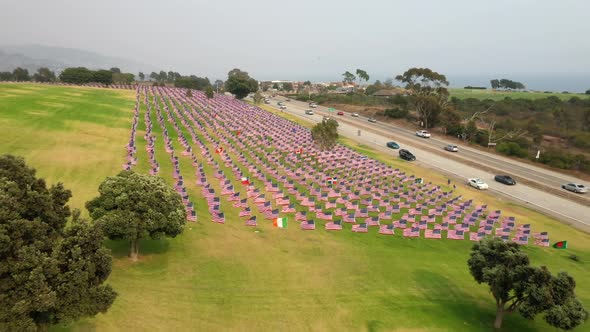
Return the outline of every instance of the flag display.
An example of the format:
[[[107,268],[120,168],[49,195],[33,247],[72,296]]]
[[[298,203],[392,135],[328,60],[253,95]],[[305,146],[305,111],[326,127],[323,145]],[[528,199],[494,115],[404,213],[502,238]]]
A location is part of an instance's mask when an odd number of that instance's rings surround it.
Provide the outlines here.
[[[287,222],[288,218],[275,218],[273,221],[273,226],[279,228],[287,228]]]
[[[553,248],[560,249],[567,249],[568,242],[566,241],[560,241],[553,244]]]
[[[248,177],[241,177],[241,183],[245,185],[249,185],[250,184],[249,179]]]
[[[295,150],[296,155],[297,154],[301,154],[303,150],[300,148],[299,148]]]
[[[219,154],[223,152],[224,151],[223,147],[219,147],[215,149],[215,153],[218,153]]]

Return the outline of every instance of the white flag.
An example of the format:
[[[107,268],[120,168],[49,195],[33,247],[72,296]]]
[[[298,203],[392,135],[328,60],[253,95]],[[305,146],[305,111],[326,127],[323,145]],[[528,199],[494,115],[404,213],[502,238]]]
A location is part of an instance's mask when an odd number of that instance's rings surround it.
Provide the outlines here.
[[[539,159],[540,155],[540,151],[539,149],[536,155],[536,159]]]

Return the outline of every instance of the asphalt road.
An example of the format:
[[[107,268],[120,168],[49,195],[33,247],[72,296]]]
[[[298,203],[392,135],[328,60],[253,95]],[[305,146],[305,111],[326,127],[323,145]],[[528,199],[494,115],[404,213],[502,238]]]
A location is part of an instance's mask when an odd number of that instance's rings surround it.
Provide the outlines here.
[[[382,123],[369,123],[366,118],[361,117],[355,118],[348,113],[343,116],[336,116],[337,110],[330,112],[324,106],[314,109],[315,115],[306,115],[305,110],[310,109],[307,103],[293,101],[285,103],[287,112],[312,122],[320,122],[324,115],[330,115],[339,121],[339,134],[371,146],[385,153],[397,156],[397,150],[385,148],[385,143],[392,140],[398,141],[402,148],[410,149],[417,157],[417,162],[425,167],[432,168],[466,182],[468,178],[479,177],[489,184],[490,190],[513,200],[523,203],[531,208],[550,215],[560,220],[588,231],[590,227],[590,202],[588,197],[575,196],[576,201],[568,200],[570,194],[566,192],[564,198],[562,193],[558,196],[543,187],[555,186],[558,191],[562,183],[580,181],[568,176],[501,157],[466,147],[460,146],[458,153],[445,152],[442,148],[448,143],[437,138],[424,139],[417,137],[413,131]],[[494,177],[497,173],[489,169],[502,171],[513,176],[517,179],[525,179],[529,182],[534,181],[535,185],[531,186],[520,183],[515,186],[507,186],[494,181]],[[270,106],[278,109],[277,102],[286,98],[278,97],[271,100]],[[357,136],[360,129],[361,135]]]

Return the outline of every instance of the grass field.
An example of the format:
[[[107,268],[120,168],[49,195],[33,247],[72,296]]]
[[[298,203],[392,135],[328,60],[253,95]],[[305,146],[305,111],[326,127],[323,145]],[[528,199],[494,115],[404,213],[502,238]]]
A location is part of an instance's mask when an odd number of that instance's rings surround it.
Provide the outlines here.
[[[567,94],[559,93],[528,92],[516,91],[497,91],[489,89],[484,90],[472,89],[451,88],[449,91],[451,97],[456,97],[462,99],[470,98],[481,99],[501,100],[507,97],[514,99],[524,98],[525,99],[537,99],[546,98],[550,96],[555,96],[563,100],[568,100],[573,97],[585,98],[589,98],[589,95],[572,93]]]
[[[329,233],[320,228],[312,232],[301,231],[296,226],[280,231],[263,222],[255,231],[237,222],[237,210],[226,212],[227,224],[221,225],[203,221],[187,224],[184,234],[174,239],[141,241],[140,262],[132,263],[126,258],[127,243],[106,241],[115,258],[109,283],[119,292],[119,296],[108,313],[51,329],[55,331],[246,331],[491,331],[494,317],[494,302],[486,287],[475,283],[467,270],[466,263],[471,245],[469,241],[430,240],[380,236],[373,230],[367,234],[353,234],[347,224],[343,232]],[[74,190],[73,206],[78,206],[94,195],[98,184],[106,176],[119,171],[128,137],[134,98],[133,92],[29,85],[0,85],[0,127],[11,136],[1,135],[0,152],[23,155],[50,183],[61,181]],[[534,264],[548,266],[553,273],[564,269],[576,277],[578,297],[590,308],[589,264],[590,236],[526,209],[459,186],[464,196],[503,210],[517,217],[520,222],[530,221],[535,229],[549,230],[553,240],[569,239],[571,249],[563,251],[530,247],[525,248]],[[342,138],[342,143],[427,180],[447,185],[444,177],[379,154],[367,147]],[[503,331],[556,331],[538,319],[532,323],[513,314],[505,320]],[[143,134],[145,105],[142,104],[138,136],[138,171],[147,171]],[[161,175],[171,183],[172,168],[160,139],[155,153],[161,161]],[[208,213],[193,182],[187,188],[196,205],[200,217]],[[186,159],[181,159],[181,170],[188,175],[193,169]],[[583,260],[577,263],[566,257],[573,252]],[[168,124],[175,146],[179,150],[174,132]],[[585,324],[578,331],[590,331],[590,324]],[[160,137],[161,130],[156,122],[154,132]],[[65,160],[74,150],[76,160]]]

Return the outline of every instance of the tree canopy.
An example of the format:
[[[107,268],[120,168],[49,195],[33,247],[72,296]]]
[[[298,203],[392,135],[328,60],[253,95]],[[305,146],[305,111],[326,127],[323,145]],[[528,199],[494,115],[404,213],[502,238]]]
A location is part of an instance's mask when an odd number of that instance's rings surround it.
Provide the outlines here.
[[[517,90],[525,89],[525,85],[520,82],[518,82],[503,78],[504,79],[492,79],[490,82],[492,89],[519,89]]]
[[[440,113],[447,105],[449,93],[447,89],[449,83],[444,75],[438,73],[428,68],[411,68],[401,75],[396,76],[396,80],[405,83],[405,88],[412,92],[412,97],[413,105],[421,120],[424,124],[424,128],[429,128],[429,125],[433,125],[438,121],[438,117]]]
[[[249,76],[248,73],[236,68],[231,70],[228,74],[228,78],[225,83],[225,90],[235,95],[237,99],[242,99],[250,93],[258,91],[258,82],[254,79]]]
[[[357,69],[356,72],[356,76],[361,80],[367,82],[369,81],[370,77],[366,71],[365,70]]]
[[[37,82],[53,82],[57,79],[55,73],[48,68],[46,67],[42,67],[37,70],[37,71],[33,76],[33,80]]]
[[[91,81],[94,82],[109,85],[113,83],[113,74],[114,73],[109,70],[98,70],[92,72],[92,77]]]
[[[209,79],[207,77],[203,78],[194,75],[189,76],[181,76],[175,79],[174,84],[175,87],[191,89],[204,91],[206,88],[211,86]]]
[[[212,99],[210,98],[214,98],[214,92],[211,85],[208,85],[205,90],[205,94],[207,98]]]
[[[19,67],[18,67],[14,69],[12,75],[14,80],[17,81],[29,81],[32,79],[31,78],[27,69]]]
[[[338,126],[338,122],[333,119],[328,119],[324,118],[321,123],[316,124],[312,129],[311,133],[314,141],[322,150],[329,150],[333,148],[336,144],[338,138],[338,134],[337,130]]]
[[[348,71],[346,71],[343,75],[342,73],[343,79],[343,83],[347,83],[351,84],[356,80],[356,76]]]
[[[130,259],[137,260],[139,252],[139,240],[150,237],[156,239],[166,236],[175,237],[181,233],[186,219],[186,213],[180,196],[159,177],[144,175],[128,171],[122,171],[117,175],[106,179],[99,187],[99,196],[86,203],[87,208],[92,218],[103,227],[106,236],[114,240],[127,240],[130,244]]]
[[[584,322],[588,314],[582,304],[574,295],[575,280],[565,272],[561,272],[556,276],[552,275],[546,267],[537,267],[531,266],[527,254],[521,251],[518,244],[511,242],[505,242],[497,237],[492,239],[485,239],[478,243],[474,244],[468,263],[469,268],[472,275],[478,283],[487,283],[496,302],[497,311],[494,326],[501,329],[504,315],[517,311],[525,318],[532,319],[537,315],[544,313],[545,321],[552,326],[566,330],[570,330]]]
[[[70,226],[66,227],[66,222],[71,213],[67,203],[72,194],[59,183],[48,188],[44,180],[36,177],[35,170],[27,166],[22,158],[4,154],[0,159],[0,309],[0,331],[20,331],[42,329],[50,325],[96,315],[101,312],[106,312],[116,297],[115,291],[108,285],[103,284],[111,273],[111,257],[109,251],[103,247],[103,235],[100,227],[80,219],[79,212],[75,213]]]
[[[62,82],[76,84],[82,84],[91,82],[93,78],[93,72],[85,67],[70,67],[64,69],[61,73],[59,77],[60,81]]]

